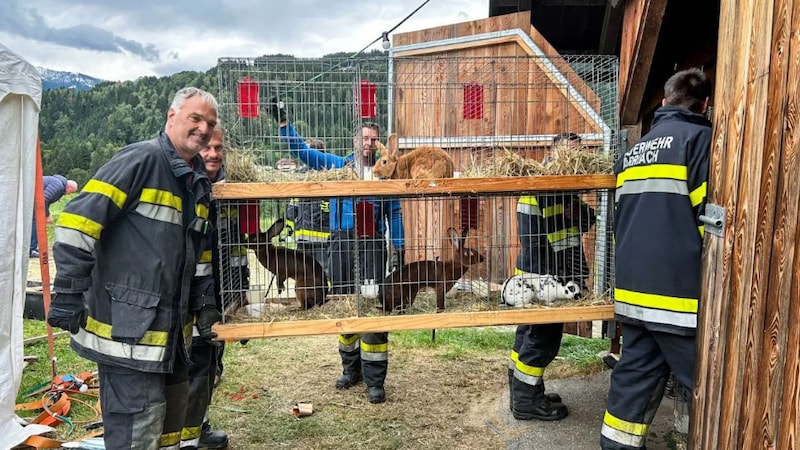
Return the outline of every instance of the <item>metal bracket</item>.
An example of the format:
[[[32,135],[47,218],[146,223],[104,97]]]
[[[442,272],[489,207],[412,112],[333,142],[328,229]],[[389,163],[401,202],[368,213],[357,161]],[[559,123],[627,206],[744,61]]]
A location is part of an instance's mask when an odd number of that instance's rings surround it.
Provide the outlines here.
[[[700,214],[699,219],[705,226],[705,231],[716,236],[722,237],[724,234],[725,212],[724,207],[711,203],[705,205],[705,214]]]

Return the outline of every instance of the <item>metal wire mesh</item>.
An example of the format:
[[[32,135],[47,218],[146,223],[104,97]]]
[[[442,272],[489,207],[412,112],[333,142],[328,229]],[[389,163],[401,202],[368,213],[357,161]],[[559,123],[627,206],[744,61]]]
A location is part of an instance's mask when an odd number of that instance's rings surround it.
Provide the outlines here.
[[[402,310],[407,313],[484,311],[512,307],[502,292],[519,268],[517,259],[525,239],[552,243],[564,239],[580,242],[568,252],[541,256],[545,269],[535,281],[528,279],[515,290],[520,306],[544,306],[608,301],[608,291],[613,282],[612,229],[609,192],[603,188],[555,193],[525,191],[499,195],[486,193],[422,198],[410,192],[399,196],[348,197],[345,192],[332,192],[326,199],[310,198],[218,201],[219,210],[258,210],[256,220],[220,241],[221,254],[236,253],[235,248],[248,248],[249,278],[246,298],[235,296],[227,319],[262,320],[364,316]],[[615,57],[570,55],[562,57],[384,57],[341,60],[285,58],[219,59],[220,109],[231,150],[252,153],[261,181],[273,181],[279,161],[293,157],[282,140],[271,106],[276,99],[284,103],[287,117],[303,137],[321,139],[328,153],[345,157],[359,147],[360,130],[367,121],[380,125],[382,142],[388,133],[397,133],[401,153],[427,144],[445,149],[455,164],[455,176],[506,176],[490,163],[506,150],[537,160],[547,159],[555,135],[575,132],[589,151],[617,154],[617,63]],[[329,215],[319,214],[318,240],[293,228],[292,213],[298,206],[327,209],[329,203],[352,204],[352,229],[336,234]],[[554,207],[538,231],[520,238],[518,216],[520,198],[534,197],[543,209]],[[401,205],[404,240],[402,261],[397,261],[395,223],[380,211],[393,200]],[[223,294],[239,292],[235,271],[223,262],[219,270]],[[577,202],[592,208],[565,212],[563,206]],[[288,220],[280,233],[262,233],[273,225]]]

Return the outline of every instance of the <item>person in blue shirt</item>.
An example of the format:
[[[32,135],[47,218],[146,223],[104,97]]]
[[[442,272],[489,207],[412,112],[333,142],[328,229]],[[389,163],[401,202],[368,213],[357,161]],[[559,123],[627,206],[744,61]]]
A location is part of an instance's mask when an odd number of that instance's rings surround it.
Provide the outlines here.
[[[403,265],[404,239],[403,221],[399,199],[336,197],[330,199],[330,237],[327,263],[333,294],[356,294],[355,259],[357,249],[359,280],[371,280],[378,284],[386,276],[387,258],[386,232],[389,232],[393,249],[391,260],[392,270]],[[353,139],[354,152],[345,157],[312,149],[287,119],[283,103],[273,97],[269,106],[273,118],[278,122],[280,135],[292,155],[314,170],[342,168],[348,166],[352,167],[362,180],[375,163],[377,146],[380,135],[380,127],[373,123],[364,123]],[[339,336],[339,349],[343,367],[342,375],[336,380],[336,388],[347,389],[357,384],[363,379],[367,386],[368,399],[372,404],[385,402],[384,382],[388,367],[388,332]]]

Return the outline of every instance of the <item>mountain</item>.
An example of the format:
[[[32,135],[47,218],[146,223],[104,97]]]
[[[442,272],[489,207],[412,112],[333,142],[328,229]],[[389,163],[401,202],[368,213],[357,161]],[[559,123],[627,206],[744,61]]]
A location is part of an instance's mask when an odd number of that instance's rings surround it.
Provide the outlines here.
[[[53,89],[64,87],[78,91],[88,90],[105,80],[96,78],[80,73],[57,71],[48,69],[41,67],[36,67],[42,79],[42,85],[44,90]]]

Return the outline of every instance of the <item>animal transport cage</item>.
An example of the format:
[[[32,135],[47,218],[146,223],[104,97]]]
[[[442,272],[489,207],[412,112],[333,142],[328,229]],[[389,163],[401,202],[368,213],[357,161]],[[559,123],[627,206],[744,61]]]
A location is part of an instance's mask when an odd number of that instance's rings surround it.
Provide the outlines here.
[[[239,328],[224,328],[231,338],[587,320],[612,318],[609,286],[613,286],[612,213],[614,180],[606,164],[617,152],[617,59],[608,56],[388,57],[375,57],[332,59],[273,58],[220,59],[218,66],[220,114],[227,131],[228,183],[214,188],[219,208],[247,221],[221,227],[240,230],[220,240],[221,255],[246,253],[250,271],[249,286],[242,288],[240,271],[224,261],[220,267],[223,295],[232,305],[225,320]],[[341,169],[317,170],[292,157],[273,114],[275,101],[282,105],[289,121],[301,136],[321,140],[327,154],[343,157],[361,147],[361,128],[368,123],[378,124],[382,143],[394,132],[401,156],[423,145],[444,148],[453,163],[453,178],[375,180],[368,169],[356,171],[349,165]],[[309,244],[283,224],[294,204],[323,201],[327,204],[349,204],[353,231],[344,240],[352,254],[375,254],[380,263],[353,257],[351,288],[338,289],[339,266],[319,254],[315,265]],[[523,240],[532,240],[569,251],[544,254],[540,259],[549,269],[538,278],[514,277]],[[400,205],[404,235],[405,270],[392,273],[391,258],[397,237],[389,232],[393,218],[376,214],[394,202]],[[592,157],[561,160],[550,150],[555,136],[572,132],[580,138],[581,153]],[[518,233],[517,214],[533,204],[541,214],[539,232]],[[585,274],[572,273],[573,261],[585,259]],[[414,299],[406,298],[422,281],[429,281]],[[509,305],[510,291],[515,291],[521,308]],[[569,208],[573,204],[589,205],[591,209]],[[443,302],[436,290],[447,289]],[[474,253],[461,259],[465,247]]]

